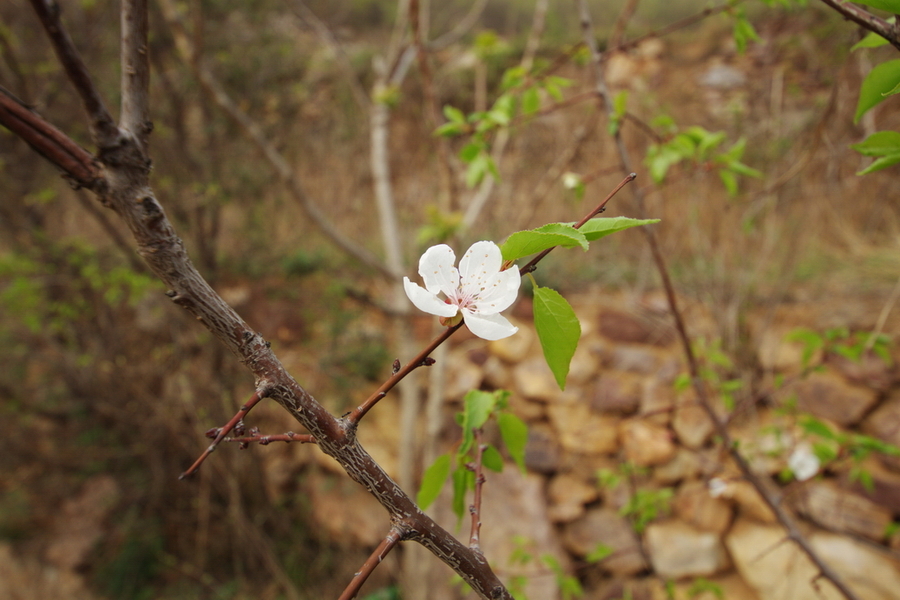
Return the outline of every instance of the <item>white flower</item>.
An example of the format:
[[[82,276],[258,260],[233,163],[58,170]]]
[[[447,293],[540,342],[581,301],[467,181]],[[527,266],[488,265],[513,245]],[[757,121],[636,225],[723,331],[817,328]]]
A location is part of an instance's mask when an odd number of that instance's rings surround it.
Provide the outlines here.
[[[708,490],[711,497],[716,498],[723,497],[728,490],[729,484],[721,478],[711,478],[708,483]]]
[[[804,481],[813,477],[818,473],[820,466],[820,462],[818,458],[812,451],[809,445],[804,443],[797,446],[788,459],[788,466],[798,481]]]
[[[473,334],[487,340],[497,340],[513,335],[519,329],[498,313],[509,307],[516,299],[521,278],[518,269],[514,267],[501,271],[502,257],[499,247],[491,241],[481,241],[472,245],[460,261],[458,270],[454,265],[456,257],[452,249],[444,244],[432,246],[420,258],[418,271],[425,284],[425,289],[404,277],[404,288],[407,295],[416,307],[425,312],[442,317],[442,324],[455,325],[461,317]],[[438,293],[443,293],[444,299],[439,298]]]

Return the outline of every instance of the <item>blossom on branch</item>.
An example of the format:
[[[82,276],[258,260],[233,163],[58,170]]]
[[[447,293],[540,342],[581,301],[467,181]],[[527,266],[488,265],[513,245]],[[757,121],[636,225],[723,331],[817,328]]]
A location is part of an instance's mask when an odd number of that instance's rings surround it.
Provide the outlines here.
[[[805,481],[817,475],[821,466],[818,458],[813,452],[809,445],[805,443],[801,443],[794,450],[788,459],[788,466],[793,473],[797,481]]]
[[[407,295],[416,307],[425,312],[441,317],[441,323],[451,327],[463,320],[473,334],[487,340],[497,340],[513,335],[519,329],[498,313],[509,307],[516,299],[521,279],[518,269],[513,267],[501,271],[503,261],[500,248],[491,241],[480,241],[471,246],[460,261],[458,270],[454,265],[456,258],[452,249],[444,244],[430,247],[420,258],[418,271],[425,284],[424,288],[404,277],[404,288]]]

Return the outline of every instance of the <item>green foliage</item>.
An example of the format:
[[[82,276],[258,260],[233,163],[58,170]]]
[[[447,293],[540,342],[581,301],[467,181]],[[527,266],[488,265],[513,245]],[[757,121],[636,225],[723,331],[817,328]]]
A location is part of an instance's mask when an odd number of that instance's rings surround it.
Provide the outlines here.
[[[752,25],[747,18],[743,9],[735,9],[731,11],[734,20],[733,27],[733,35],[738,53],[743,54],[751,41],[759,41],[759,36]]]
[[[521,258],[558,246],[569,248],[578,246],[587,251],[590,242],[614,233],[637,226],[658,223],[660,219],[648,219],[642,220],[623,217],[613,218],[595,218],[588,221],[579,229],[575,229],[571,223],[552,223],[530,230],[513,233],[500,247],[504,261],[515,261]]]
[[[725,600],[724,591],[720,585],[698,576],[692,583],[687,592],[689,598],[694,598],[706,592],[710,592],[717,598],[720,600]]]
[[[675,135],[665,143],[651,145],[648,149],[646,159],[654,183],[660,184],[664,181],[670,168],[681,163],[690,163],[695,167],[716,168],[723,183],[730,195],[735,196],[738,191],[738,176],[758,178],[762,176],[761,172],[748,166],[741,161],[747,141],[742,138],[725,150],[720,149],[726,138],[725,132],[711,132],[699,126],[693,126]]]
[[[785,340],[803,344],[802,359],[803,370],[810,370],[814,365],[810,364],[812,357],[820,351],[841,356],[854,362],[859,362],[867,350],[871,351],[887,365],[891,365],[893,360],[890,350],[891,339],[886,335],[882,334],[875,335],[862,332],[851,333],[846,328],[840,327],[827,330],[823,333],[805,328],[799,328],[786,335]]]
[[[565,382],[569,367],[581,334],[580,322],[569,303],[555,290],[540,287],[534,282],[534,297],[533,301],[534,323],[546,361],[552,372],[560,389],[565,389]]]
[[[893,91],[900,85],[900,59],[887,61],[875,66],[866,77],[861,85],[859,98],[854,119],[855,124],[869,110],[883,101],[889,95],[897,92]]]
[[[628,519],[637,533],[643,533],[648,524],[660,516],[670,512],[671,501],[674,496],[674,488],[664,487],[657,489],[634,489],[626,502],[619,511],[620,515]],[[612,490],[625,483],[627,477],[639,475],[641,470],[628,463],[624,463],[619,467],[620,473],[609,469],[600,469],[597,473],[598,486]]]
[[[452,506],[457,517],[461,519],[466,510],[465,499],[468,492],[474,489],[475,482],[474,469],[478,459],[479,449],[476,445],[476,431],[481,430],[492,417],[497,420],[506,450],[520,469],[524,470],[524,456],[528,432],[526,424],[509,411],[508,402],[510,392],[503,390],[489,392],[473,390],[466,395],[463,402],[463,411],[456,415],[457,422],[462,428],[462,440],[454,454],[445,454],[438,457],[433,464],[426,469],[417,498],[417,503],[424,511],[438,496],[449,475],[453,486]],[[483,444],[481,459],[483,466],[495,471],[502,471],[503,463],[499,450],[490,444]]]
[[[399,586],[395,585],[392,585],[375,591],[362,597],[362,600],[401,600],[401,592]]]
[[[862,155],[876,158],[868,167],[856,173],[863,175],[884,169],[900,162],[900,132],[890,131],[875,132],[861,143],[850,145]]]

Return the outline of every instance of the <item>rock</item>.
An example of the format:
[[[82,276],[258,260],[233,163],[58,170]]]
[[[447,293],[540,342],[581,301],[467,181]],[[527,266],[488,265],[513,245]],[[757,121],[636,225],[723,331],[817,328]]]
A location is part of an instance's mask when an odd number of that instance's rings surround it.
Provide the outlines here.
[[[570,452],[595,455],[602,454],[610,454],[616,451],[618,447],[618,439],[617,426],[620,419],[607,415],[600,415],[591,411],[585,402],[574,401],[565,403],[556,403],[548,405],[547,410],[548,417],[556,432],[558,441],[563,449]]]
[[[841,376],[831,372],[814,372],[789,389],[797,396],[797,409],[848,427],[858,422],[877,401],[877,391],[847,383]]]
[[[601,312],[599,318],[599,331],[601,335],[610,340],[616,342],[647,344],[659,346],[665,346],[671,343],[674,338],[674,330],[670,325],[658,323],[640,317],[632,313],[612,308],[604,308]]]
[[[443,390],[445,401],[455,401],[460,400],[471,390],[480,388],[484,376],[482,368],[468,359],[465,352],[451,351],[447,356],[445,383]]]
[[[851,476],[851,470],[841,474],[840,481],[842,486],[853,491],[878,505],[886,508],[893,514],[900,514],[900,474],[886,468],[876,456],[871,456],[860,464],[860,469],[868,473],[871,478],[872,488],[868,489],[856,478]]]
[[[561,391],[552,373],[543,358],[535,357],[522,362],[515,366],[513,370],[513,379],[515,388],[520,394],[529,399],[548,402],[560,395]]]
[[[561,451],[552,430],[547,425],[537,424],[529,427],[527,443],[525,453],[525,463],[528,470],[539,473],[548,474],[556,472],[560,467],[560,457]]]
[[[888,395],[887,399],[866,418],[861,425],[861,429],[865,433],[878,438],[894,445],[900,445],[900,390],[896,390]],[[896,471],[900,471],[900,459],[883,455],[879,456],[883,463]]]
[[[821,526],[833,531],[859,535],[880,542],[884,537],[887,528],[892,521],[891,511],[849,491],[840,488],[832,481],[811,481],[803,485],[799,495],[794,502],[798,511]]]
[[[671,432],[666,428],[638,419],[629,419],[619,424],[619,437],[623,451],[627,460],[637,466],[644,467],[667,463],[675,455],[676,447],[672,440]]]
[[[526,325],[510,317],[506,317],[515,325],[519,327],[517,334],[503,339],[489,342],[489,348],[490,352],[504,361],[514,363],[522,361],[528,354],[536,338],[536,334],[530,325]]]
[[[881,391],[887,391],[892,385],[898,381],[898,370],[897,365],[887,363],[874,353],[870,351],[862,356],[858,362],[840,355],[829,353],[825,358],[825,363],[845,377],[852,383]]]
[[[799,342],[788,341],[786,337],[795,327],[779,326],[781,327],[768,327],[756,335],[757,343],[757,356],[760,364],[766,371],[791,374],[800,373],[804,366],[803,361],[804,345]],[[822,355],[821,351],[817,351],[809,359],[810,363],[814,363],[821,359]]]
[[[596,354],[591,351],[589,344],[583,343],[579,343],[570,363],[570,367],[567,379],[568,384],[582,385],[592,380],[597,376],[599,365],[599,360]]]
[[[510,371],[500,358],[491,354],[486,360],[482,367],[485,382],[494,389],[508,389],[512,387],[512,376]]]
[[[725,532],[731,523],[733,515],[733,510],[730,504],[722,498],[713,497],[706,483],[701,481],[689,481],[680,486],[672,503],[673,513],[686,523],[702,531],[707,531],[721,534]]]
[[[660,372],[662,363],[666,355],[662,350],[649,346],[632,344],[616,343],[605,349],[603,356],[603,366],[607,368],[642,375],[655,375]]]
[[[548,486],[549,516],[553,522],[570,522],[582,516],[585,512],[585,504],[596,500],[599,496],[599,491],[596,485],[589,484],[580,478],[568,473],[564,473],[552,478]]]
[[[718,534],[711,532],[698,530],[679,520],[668,520],[649,524],[645,533],[645,545],[655,572],[659,577],[676,579],[684,577],[706,577],[722,571],[730,566],[730,561]]]
[[[644,419],[665,427],[670,423],[677,399],[677,394],[671,385],[652,378],[646,378],[643,383],[640,407],[640,414]]]
[[[836,600],[844,598],[829,582],[821,577],[818,570],[796,545],[785,541],[785,531],[780,526],[763,526],[741,518],[735,524],[726,537],[726,543],[736,568],[742,577],[756,592],[761,600]],[[900,586],[900,563],[863,544],[837,534],[814,532],[806,538],[820,558],[830,566],[855,593],[858,598],[869,600],[895,600]]]
[[[691,479],[700,474],[702,469],[701,460],[697,453],[691,451],[685,448],[679,447],[676,452],[673,458],[668,462],[655,468],[652,474],[653,480],[660,484],[667,485],[673,484],[683,480]]]
[[[640,405],[642,393],[642,378],[634,374],[616,371],[605,371],[600,375],[595,384],[590,404],[593,409],[599,412],[614,412],[628,414],[636,412]]]
[[[598,564],[602,569],[617,575],[633,575],[648,568],[640,551],[638,537],[629,523],[614,510],[607,508],[595,508],[589,510],[585,516],[566,525],[563,530],[562,541],[567,550],[579,557],[585,557],[602,544],[610,548],[613,552]]]
[[[714,496],[733,501],[739,508],[742,515],[764,523],[775,523],[778,519],[754,487],[748,481],[740,480],[727,481],[715,479],[710,481],[709,485],[711,489],[715,486]],[[715,481],[719,485],[714,485]]]
[[[86,481],[77,495],[64,502],[59,510],[50,535],[51,542],[45,550],[44,557],[48,563],[62,570],[75,570],[88,564],[94,547],[105,532],[104,524],[121,499],[121,491],[114,478],[108,475],[96,475]]]
[[[715,430],[714,424],[704,409],[695,402],[683,402],[675,409],[672,421],[672,427],[680,443],[684,446],[691,449],[697,449],[703,446]]]

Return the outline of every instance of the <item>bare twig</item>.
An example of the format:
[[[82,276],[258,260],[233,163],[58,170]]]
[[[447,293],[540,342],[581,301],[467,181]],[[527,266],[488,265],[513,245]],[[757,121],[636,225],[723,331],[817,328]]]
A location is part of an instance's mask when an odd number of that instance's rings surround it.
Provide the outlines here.
[[[123,0],[121,12],[122,39],[121,46],[121,75],[122,103],[120,119],[120,126],[135,136],[145,151],[152,126],[150,122],[149,103],[150,68],[148,41],[148,21],[147,0]]]
[[[115,146],[119,138],[119,131],[114,120],[104,104],[103,100],[71,38],[61,24],[60,17],[61,9],[54,0],[31,0],[32,5],[51,41],[58,59],[63,66],[69,79],[74,86],[90,119],[91,130],[95,142],[101,150]]]
[[[206,459],[241,421],[252,408],[262,400],[264,396],[256,391],[251,397],[223,427],[210,430],[207,435],[214,438],[214,440],[194,463],[185,471],[178,478],[183,479],[194,474]]]
[[[716,433],[735,462],[745,479],[750,482],[773,512],[791,540],[795,542],[819,570],[823,577],[832,583],[844,597],[850,600],[857,600],[857,596],[843,582],[839,575],[821,559],[797,527],[795,522],[759,476],[754,472],[735,444],[724,421],[716,414],[700,374],[699,365],[693,350],[684,320],[678,305],[673,285],[657,239],[651,228],[641,228],[647,240],[656,266],[662,280],[670,312],[673,318],[687,363],[693,387],[700,404],[714,425]],[[598,94],[602,99],[608,112],[612,114],[613,107],[604,77],[603,66],[603,55],[599,50],[594,36],[590,13],[585,0],[579,0],[580,16],[585,43],[590,48],[595,71]],[[630,170],[631,159],[618,130],[614,136],[623,170]],[[640,188],[632,188],[640,218],[647,218],[643,194]]]
[[[282,442],[289,443],[293,442],[300,443],[316,443],[315,438],[309,434],[299,434],[292,432],[287,432],[283,434],[265,435],[253,435],[238,437],[227,437],[222,440],[226,442],[236,442],[244,446],[251,443],[257,443],[261,445],[267,445],[274,442]]]
[[[486,446],[483,442],[483,431],[480,427],[474,430],[475,443],[477,448],[475,462],[472,466],[475,474],[473,503],[470,505],[469,510],[472,520],[471,525],[469,547],[476,551],[480,552],[481,511],[483,487],[486,480],[483,471],[483,457]]]
[[[382,541],[365,562],[359,571],[355,573],[351,582],[341,595],[338,600],[350,600],[355,598],[362,586],[374,570],[384,559],[387,555],[402,539],[402,532],[395,528],[392,528],[386,537]]]

